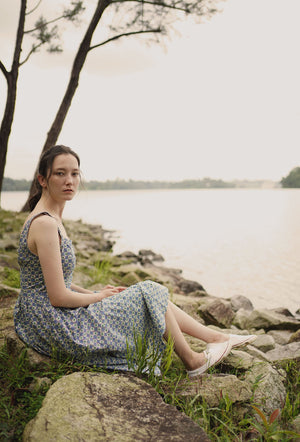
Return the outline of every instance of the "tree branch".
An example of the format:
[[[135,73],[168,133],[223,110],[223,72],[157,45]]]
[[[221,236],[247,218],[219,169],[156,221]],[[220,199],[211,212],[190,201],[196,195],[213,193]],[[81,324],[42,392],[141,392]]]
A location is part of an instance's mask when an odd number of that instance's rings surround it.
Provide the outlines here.
[[[8,76],[9,74],[4,65],[1,61],[0,59],[0,69],[5,77],[6,79],[7,80],[8,80]]]
[[[30,15],[32,13],[38,8],[42,1],[43,0],[39,0],[36,6],[31,9],[30,11],[26,12],[26,15]]]
[[[106,40],[98,44],[94,45],[89,48],[89,51],[96,48],[104,45],[112,41],[125,37],[133,35],[148,33],[160,33],[162,32],[160,28],[157,29],[149,30],[131,31],[133,32],[124,33],[117,35]]]
[[[175,5],[169,5],[165,3],[160,1],[138,0],[112,0],[111,3],[112,4],[116,3],[133,2],[145,4],[148,4],[152,6],[159,6],[163,8],[166,8],[181,11],[186,13],[190,13],[191,12],[189,8],[179,7]]]
[[[60,20],[63,18],[65,18],[69,16],[67,15],[63,15],[47,22],[43,23],[40,25],[32,29],[25,31],[24,30],[24,34],[28,34],[40,29],[47,26],[48,25]]]
[[[30,57],[38,48],[44,44],[43,42],[42,42],[34,46],[33,44],[32,48],[27,55],[23,61],[19,63],[19,67],[20,67],[27,62]]]

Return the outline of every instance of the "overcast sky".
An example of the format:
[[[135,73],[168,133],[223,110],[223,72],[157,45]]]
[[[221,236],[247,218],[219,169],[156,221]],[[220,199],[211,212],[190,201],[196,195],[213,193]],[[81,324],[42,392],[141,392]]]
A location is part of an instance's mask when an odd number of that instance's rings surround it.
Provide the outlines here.
[[[58,142],[72,147],[81,155],[83,172],[86,180],[94,179],[102,181],[108,179],[176,180],[207,177],[226,179],[264,179],[279,180],[293,168],[300,165],[300,62],[299,53],[300,31],[300,0],[228,0],[222,4],[222,11],[206,23],[195,25],[187,22],[181,26],[181,36],[174,36],[164,47],[144,45],[133,39],[104,46],[91,52],[80,79],[80,83]],[[15,119],[10,139],[5,177],[31,179],[43,144],[64,92],[77,44],[85,31],[85,21],[64,36],[65,51],[62,55],[36,54],[21,68]],[[0,0],[0,59],[7,64],[15,36],[19,1]],[[43,0],[48,9],[52,17],[63,2],[59,0]],[[2,115],[6,92],[4,78],[0,76],[0,109]]]

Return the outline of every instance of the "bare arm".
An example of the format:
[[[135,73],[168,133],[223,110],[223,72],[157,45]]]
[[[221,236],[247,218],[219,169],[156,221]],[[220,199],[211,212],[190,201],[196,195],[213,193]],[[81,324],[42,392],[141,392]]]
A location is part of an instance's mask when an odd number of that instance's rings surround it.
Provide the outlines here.
[[[74,308],[82,306],[84,307],[101,300],[106,297],[111,296],[120,292],[120,288],[116,288],[106,287],[98,293],[94,293],[88,290],[84,292],[73,291],[65,286],[61,261],[60,245],[56,221],[52,218],[43,216],[36,219],[32,224],[30,231],[31,241],[35,246],[40,262],[49,299],[52,305],[56,307],[61,307]],[[74,285],[73,287],[78,287]]]
[[[81,293],[91,294],[94,293],[93,291],[83,288],[73,283],[71,285],[71,289],[74,291]]]
[[[95,292],[81,287],[73,283],[72,282],[71,287],[72,290],[80,293],[91,294],[95,293]],[[116,287],[111,285],[106,285],[101,291],[102,293],[105,289],[105,293],[109,292],[107,291],[109,290],[113,290],[118,293],[126,289],[126,287],[120,286]]]

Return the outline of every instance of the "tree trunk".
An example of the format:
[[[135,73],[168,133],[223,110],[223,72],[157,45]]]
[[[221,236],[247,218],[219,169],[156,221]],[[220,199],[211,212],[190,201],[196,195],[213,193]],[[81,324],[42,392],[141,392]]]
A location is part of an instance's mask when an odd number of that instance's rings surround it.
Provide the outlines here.
[[[104,11],[109,4],[109,1],[105,0],[99,0],[92,19],[89,25],[85,35],[80,45],[74,60],[68,85],[66,91],[54,120],[48,134],[44,145],[41,154],[55,144],[62,129],[64,121],[67,115],[77,88],[78,87],[80,74],[85,62],[88,53],[90,49],[91,40],[94,32],[101,18]],[[34,187],[34,180],[38,170],[36,170],[27,201],[21,211],[29,211],[29,201],[33,193]]]
[[[20,10],[18,27],[13,60],[11,70],[10,72],[5,71],[3,64],[2,67],[2,71],[5,76],[7,83],[7,96],[3,119],[2,120],[0,130],[0,196],[1,194],[7,155],[8,143],[11,131],[15,109],[17,90],[17,84],[22,43],[23,39],[27,0],[22,0]]]

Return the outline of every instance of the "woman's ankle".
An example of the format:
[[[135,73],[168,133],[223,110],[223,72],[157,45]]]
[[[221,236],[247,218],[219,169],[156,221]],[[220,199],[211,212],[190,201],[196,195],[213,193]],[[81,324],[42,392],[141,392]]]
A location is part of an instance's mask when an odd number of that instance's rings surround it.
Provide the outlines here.
[[[226,334],[222,333],[218,333],[207,343],[212,343],[214,344],[221,343],[225,342],[229,340],[229,336]]]
[[[184,362],[185,368],[190,371],[190,370],[194,370],[201,367],[201,366],[205,364],[206,360],[205,354],[202,352],[203,353],[199,353],[193,352],[193,354],[191,358],[188,361]]]

